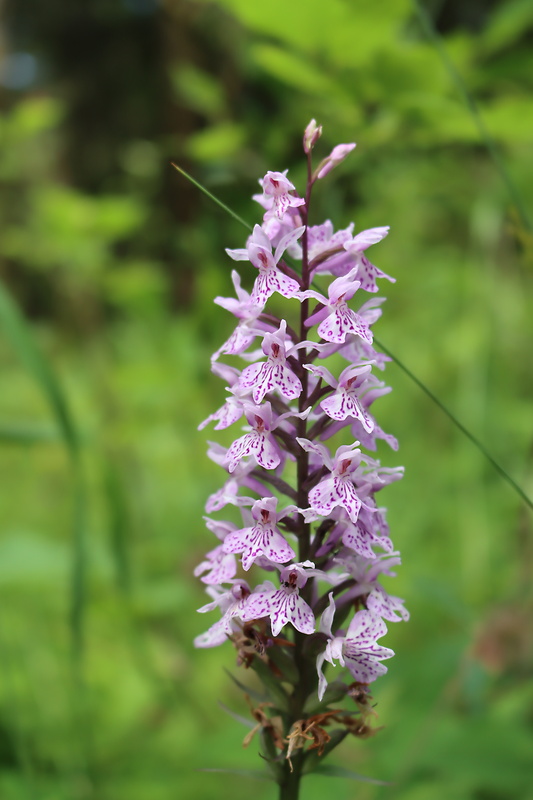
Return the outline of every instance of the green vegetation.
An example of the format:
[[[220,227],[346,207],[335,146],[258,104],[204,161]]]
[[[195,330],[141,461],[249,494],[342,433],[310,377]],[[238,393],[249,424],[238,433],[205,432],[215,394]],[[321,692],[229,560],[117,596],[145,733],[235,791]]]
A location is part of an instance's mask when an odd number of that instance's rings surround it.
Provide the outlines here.
[[[236,800],[272,798],[276,787],[248,776],[202,773],[201,768],[261,770],[257,741],[241,749],[247,729],[222,711],[217,701],[246,717],[240,692],[223,670],[234,666],[232,646],[194,652],[191,640],[211,622],[194,612],[206,598],[192,572],[212,537],[201,522],[205,498],[220,485],[219,470],[205,457],[205,437],[195,426],[222,402],[222,384],[209,373],[209,356],[231,330],[232,320],[211,299],[231,293],[231,263],[222,248],[242,246],[246,231],[170,166],[175,160],[251,224],[259,219],[259,207],[249,199],[266,169],[285,170],[302,185],[301,132],[312,116],[324,125],[323,152],[339,141],[358,141],[355,152],[317,192],[314,222],[329,216],[338,228],[355,219],[357,229],[391,224],[391,235],[373,251],[377,264],[398,281],[382,290],[389,300],[377,336],[445,403],[532,496],[533,266],[530,42],[533,31],[533,7],[526,1],[429,4],[430,30],[408,0],[303,2],[238,0],[96,3],[82,14],[61,0],[34,9],[30,0],[7,3],[5,39],[13,53],[27,49],[37,57],[37,79],[26,87],[2,88],[0,130],[1,293],[0,518],[0,799],[4,800],[211,800],[222,791]],[[391,787],[324,776],[306,778],[308,800],[334,791],[339,800],[533,800],[533,529],[531,512],[484,458],[396,365],[386,375],[395,391],[380,401],[380,424],[400,440],[399,460],[383,450],[382,460],[406,465],[406,478],[387,491],[391,533],[404,558],[394,587],[413,615],[410,624],[390,627],[385,644],[398,652],[374,691],[381,730],[373,739],[343,742],[334,761],[347,770],[395,784]],[[82,29],[94,47],[76,47]]]

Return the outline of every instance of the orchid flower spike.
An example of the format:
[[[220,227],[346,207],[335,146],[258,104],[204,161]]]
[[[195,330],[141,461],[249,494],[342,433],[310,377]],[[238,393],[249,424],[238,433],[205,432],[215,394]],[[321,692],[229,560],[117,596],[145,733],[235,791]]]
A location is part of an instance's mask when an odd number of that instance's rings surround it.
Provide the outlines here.
[[[211,600],[198,611],[219,616],[195,641],[196,647],[209,648],[231,641],[237,652],[237,664],[255,670],[266,699],[254,713],[269,758],[281,783],[301,777],[304,760],[296,751],[312,747],[318,758],[349,732],[368,735],[372,710],[369,686],[388,671],[384,663],[395,653],[377,642],[388,633],[385,621],[395,623],[409,619],[404,602],[381,584],[382,575],[392,579],[401,559],[391,537],[381,493],[403,476],[403,468],[383,465],[376,457],[377,439],[384,439],[394,451],[399,444],[380,428],[373,404],[391,390],[380,377],[389,359],[373,347],[373,328],[382,316],[384,298],[376,296],[380,279],[395,280],[369,262],[366,251],[389,233],[388,225],[354,233],[354,223],[336,231],[331,220],[308,226],[312,189],[355,148],[355,143],[337,145],[314,169],[312,160],[323,129],[312,119],[302,136],[308,181],[299,193],[287,172],[268,171],[260,181],[263,194],[255,196],[264,214],[243,248],[226,250],[231,259],[242,262],[243,273],[231,272],[234,296],[214,298],[235,320],[212,357],[212,372],[223,381],[218,402],[199,428],[212,422],[226,444],[209,442],[208,456],[224,472],[219,488],[207,497],[205,525],[213,542],[194,570]],[[356,702],[356,714],[340,705],[351,700]],[[338,680],[329,681],[333,669]]]

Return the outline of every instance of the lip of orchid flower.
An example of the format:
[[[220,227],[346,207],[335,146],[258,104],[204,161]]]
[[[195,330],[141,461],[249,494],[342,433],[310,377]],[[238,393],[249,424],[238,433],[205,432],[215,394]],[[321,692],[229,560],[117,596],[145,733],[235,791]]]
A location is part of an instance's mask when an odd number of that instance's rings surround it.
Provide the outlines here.
[[[202,582],[208,585],[220,585],[229,581],[235,577],[237,570],[235,555],[224,552],[223,545],[219,545],[211,551],[206,554],[206,559],[196,567],[193,572],[195,577],[201,576]]]
[[[272,417],[272,409],[270,403],[266,402],[261,406],[245,405],[245,415],[253,430],[236,439],[227,451],[225,463],[230,473],[234,471],[239,462],[247,456],[253,456],[259,465],[268,470],[274,469],[279,466],[282,460],[282,453],[278,444],[271,434],[273,422]]]
[[[355,334],[371,345],[373,339],[371,331],[363,318],[347,306],[347,301],[351,299],[362,283],[356,278],[358,268],[356,267],[347,274],[333,281],[328,288],[328,298],[313,290],[306,290],[297,294],[300,299],[315,298],[323,307],[310,316],[305,323],[306,327],[319,323],[317,332],[325,341],[340,344],[345,342],[347,335]]]
[[[321,401],[320,406],[325,413],[332,419],[339,421],[343,421],[350,417],[359,421],[366,432],[371,434],[375,425],[373,418],[367,412],[360,396],[366,389],[365,385],[372,369],[372,363],[369,364],[350,366],[343,370],[337,382],[325,367],[310,365],[303,365],[314,377],[319,377],[335,389],[335,393]]]
[[[262,345],[263,352],[269,359],[265,362],[254,363],[244,369],[240,377],[240,385],[243,390],[252,391],[253,400],[257,404],[261,403],[267,393],[277,391],[286,399],[297,399],[302,391],[302,385],[300,380],[286,362],[288,357],[298,349],[298,345],[293,345],[286,332],[286,321],[282,320],[277,331],[265,335]]]
[[[308,580],[304,565],[311,562],[303,562],[303,564],[294,564],[282,569],[280,575],[281,586],[278,590],[271,584],[272,588],[251,594],[246,603],[242,616],[243,621],[247,621],[269,617],[273,636],[278,636],[285,624],[290,623],[301,633],[310,634],[315,631],[315,618],[312,610],[308,604],[299,594],[299,589],[303,587]]]
[[[359,441],[350,446],[342,446],[338,448],[334,458],[330,457],[325,447],[302,438],[297,438],[298,443],[305,451],[318,453],[322,458],[324,465],[330,469],[330,475],[322,480],[309,491],[309,501],[311,509],[320,516],[328,516],[335,507],[340,506],[346,510],[352,522],[356,523],[362,504],[362,500],[358,495],[350,476],[358,467],[363,457],[358,447]]]
[[[287,170],[282,173],[280,172],[268,171],[262,181],[263,192],[265,196],[273,198],[273,209],[280,220],[289,207],[299,207],[305,204],[305,199],[298,197],[292,193],[296,191],[295,186],[286,178]]]
[[[251,302],[263,308],[270,296],[277,292],[288,298],[294,297],[300,289],[299,283],[279,270],[277,266],[284,252],[301,237],[305,230],[305,226],[298,227],[283,236],[272,255],[272,244],[260,226],[256,225],[245,249],[226,249],[227,254],[235,260],[249,260],[259,271],[251,296]]]
[[[377,644],[377,640],[388,632],[383,620],[366,610],[359,610],[354,616],[345,635],[333,636],[332,629],[335,610],[335,605],[333,593],[329,593],[329,607],[324,611],[320,624],[320,632],[329,638],[325,649],[317,658],[317,670],[319,682],[319,697],[321,701],[328,685],[322,669],[325,660],[334,666],[336,659],[343,667],[347,667],[351,674],[358,682],[369,683],[387,672],[387,667],[380,662],[393,656],[395,651]]]
[[[310,411],[310,407],[302,412],[288,411],[274,418],[271,403],[267,401],[260,405],[244,402],[244,412],[252,430],[237,439],[227,451],[223,464],[232,473],[242,459],[248,456],[253,456],[261,467],[267,470],[276,469],[281,463],[285,455],[272,433],[285,420],[292,418],[305,419]]]
[[[230,312],[240,321],[231,336],[218,349],[210,359],[215,363],[222,354],[231,355],[238,355],[244,352],[256,337],[272,329],[271,324],[259,319],[263,311],[263,307],[251,299],[251,295],[242,288],[240,276],[236,270],[232,270],[232,278],[237,298],[215,297],[214,302]]]
[[[370,262],[364,253],[367,248],[385,238],[390,230],[388,226],[376,227],[362,231],[353,236],[353,222],[345,229],[334,232],[330,220],[318,226],[313,226],[308,229],[310,272],[325,272],[338,277],[344,276],[353,268],[358,268],[358,277],[361,282],[361,287],[364,291],[377,292],[378,288],[375,282],[377,278],[385,278],[394,283],[395,279],[385,273]]]
[[[377,546],[391,554],[393,547],[392,542],[388,536],[380,533],[372,518],[373,514],[368,514],[367,508],[363,508],[360,513],[357,522],[354,524],[347,520],[341,520],[338,526],[342,531],[342,542],[345,547],[359,555],[372,559],[376,557],[372,547]]]
[[[226,537],[223,544],[223,552],[228,553],[242,553],[242,565],[244,570],[248,570],[257,558],[263,555],[271,561],[277,563],[286,563],[296,556],[295,552],[279,531],[276,524],[279,519],[296,510],[296,506],[290,506],[277,513],[276,508],[278,500],[274,497],[268,497],[256,501],[252,507],[251,513],[255,523],[248,527],[230,532]]]
[[[400,564],[401,560],[397,552],[389,552],[378,557],[374,556],[370,558],[360,555],[355,558],[351,558],[342,553],[334,558],[334,562],[344,567],[357,583],[343,598],[343,603],[350,603],[356,598],[366,595],[366,603],[368,610],[377,616],[392,622],[407,621],[410,616],[402,599],[389,594],[378,581],[380,575],[395,576],[394,567]]]
[[[364,254],[364,251],[370,246],[377,243],[387,236],[390,230],[389,226],[383,226],[369,229],[361,232],[351,239],[342,245],[354,260],[359,269],[358,275],[361,282],[361,287],[364,291],[373,292],[377,292],[376,278],[384,278],[393,283],[397,280],[388,275],[372,264]]]
[[[340,544],[346,549],[342,552],[355,554],[371,559],[376,559],[376,555],[373,549],[376,546],[390,555],[393,551],[393,544],[389,536],[389,529],[380,510],[370,503],[369,499],[361,490],[361,499],[364,500],[356,524],[351,521],[346,511],[341,506],[334,508],[329,517],[331,523],[328,537],[316,551],[316,558],[327,557],[334,550],[336,554]],[[345,563],[339,559],[334,562],[329,560],[328,564]],[[314,512],[310,515],[308,510],[303,510],[315,520]]]
[[[243,413],[243,402],[248,394],[240,387],[238,382],[240,375],[239,371],[234,368],[212,360],[211,365],[212,372],[227,381],[230,385],[225,388],[230,394],[223,406],[209,416],[198,425],[198,430],[205,428],[209,422],[216,422],[215,430],[221,430],[228,427],[240,419]]]

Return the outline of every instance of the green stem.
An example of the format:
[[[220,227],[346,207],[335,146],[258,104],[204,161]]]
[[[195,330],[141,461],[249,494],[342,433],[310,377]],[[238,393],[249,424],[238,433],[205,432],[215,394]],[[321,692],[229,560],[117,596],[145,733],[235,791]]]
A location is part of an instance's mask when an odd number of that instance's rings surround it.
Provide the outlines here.
[[[309,663],[303,652],[303,642],[305,637],[294,630],[294,663],[299,675],[299,681],[294,687],[288,711],[284,720],[287,734],[295,722],[303,718],[304,707],[310,688]],[[294,753],[291,759],[284,762],[279,783],[279,800],[298,800],[304,760],[302,749]],[[311,157],[308,153],[308,177],[305,203],[301,210],[302,222],[305,228],[302,238],[302,290],[309,289],[308,226],[308,212],[312,183]],[[303,508],[308,505],[306,485],[309,474],[309,460],[307,451],[300,449],[295,453],[297,464],[297,485],[296,492],[299,506]],[[308,372],[303,368],[308,360],[304,350],[300,349],[298,356],[301,376],[302,390],[299,401],[299,411],[305,410],[309,404]],[[298,523],[299,561],[308,559],[310,544],[310,526],[300,515]],[[309,311],[309,304],[307,298],[301,302],[300,313],[300,342],[306,338],[307,330],[305,324]],[[307,421],[303,419],[297,422],[298,437],[307,438]],[[302,594],[308,601],[312,581],[302,589]]]
[[[301,758],[301,754],[295,754],[292,760],[293,770],[291,773],[289,763],[285,762],[283,779],[279,785],[279,800],[298,800],[299,794],[300,784],[302,776],[303,759]]]

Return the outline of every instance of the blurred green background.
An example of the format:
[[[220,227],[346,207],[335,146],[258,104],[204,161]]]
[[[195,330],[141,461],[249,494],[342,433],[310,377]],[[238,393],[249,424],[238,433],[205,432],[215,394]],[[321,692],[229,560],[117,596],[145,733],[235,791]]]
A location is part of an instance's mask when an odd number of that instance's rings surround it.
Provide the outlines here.
[[[233,321],[211,299],[232,293],[226,247],[242,247],[247,232],[170,167],[174,159],[251,223],[260,221],[259,208],[249,199],[265,171],[286,169],[300,189],[304,179],[300,134],[313,116],[323,125],[322,155],[338,142],[357,141],[357,150],[316,191],[313,222],[331,218],[336,227],[392,225],[389,237],[373,252],[377,264],[398,281],[382,288],[389,299],[375,333],[477,436],[531,495],[533,491],[533,299],[532,201],[533,197],[533,6],[529,0],[433,0],[421,7],[407,0],[268,0],[158,0],[4,0],[0,45],[1,392],[0,407],[0,800],[209,800],[226,791],[234,800],[275,798],[276,787],[244,777],[200,772],[199,768],[258,768],[257,744],[240,749],[246,729],[222,712],[218,700],[245,715],[244,701],[223,670],[235,666],[231,646],[194,652],[191,640],[215,620],[194,613],[206,597],[192,570],[214,543],[201,522],[205,498],[221,484],[222,474],[205,456],[205,437],[195,426],[223,402],[223,384],[209,373],[209,355],[229,334]],[[413,620],[390,628],[385,643],[398,653],[374,691],[382,731],[369,741],[347,740],[330,761],[393,784],[390,788],[321,777],[307,778],[303,788],[311,800],[333,791],[340,800],[531,800],[533,796],[533,541],[531,512],[481,455],[395,363],[386,372],[394,392],[379,402],[378,422],[400,439],[400,454],[382,451],[384,464],[405,464],[406,478],[386,491],[392,535],[404,562],[390,590],[405,598]]]

